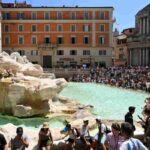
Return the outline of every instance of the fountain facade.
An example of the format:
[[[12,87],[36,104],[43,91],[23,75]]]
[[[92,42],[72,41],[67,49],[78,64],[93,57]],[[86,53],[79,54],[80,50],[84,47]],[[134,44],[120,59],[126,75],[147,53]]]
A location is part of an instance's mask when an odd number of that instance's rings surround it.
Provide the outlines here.
[[[12,53],[10,56],[6,53],[4,52],[0,54],[0,73],[1,77],[0,84],[0,111],[6,114],[9,114],[20,117],[28,117],[30,116],[46,114],[50,112],[50,104],[53,98],[66,86],[67,86],[67,82],[62,78],[57,79],[53,79],[54,75],[51,75],[46,77],[43,71],[42,67],[36,64],[35,65],[31,63],[27,60],[25,56],[21,57],[19,53]]]

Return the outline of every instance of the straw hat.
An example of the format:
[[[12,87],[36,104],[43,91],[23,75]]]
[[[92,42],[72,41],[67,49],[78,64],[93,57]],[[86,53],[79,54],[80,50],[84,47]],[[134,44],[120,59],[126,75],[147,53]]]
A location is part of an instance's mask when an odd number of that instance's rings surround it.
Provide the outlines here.
[[[48,122],[44,122],[43,124],[43,128],[49,128],[49,126]]]

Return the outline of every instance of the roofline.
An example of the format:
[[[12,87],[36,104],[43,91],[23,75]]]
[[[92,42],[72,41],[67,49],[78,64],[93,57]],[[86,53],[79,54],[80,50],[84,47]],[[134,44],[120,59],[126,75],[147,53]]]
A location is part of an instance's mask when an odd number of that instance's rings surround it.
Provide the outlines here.
[[[133,29],[137,29],[135,27],[131,27],[129,28],[123,29],[121,33],[122,33],[126,30]]]
[[[94,7],[90,6],[92,7],[86,6],[82,7],[81,5],[81,7],[77,5],[73,6],[75,7],[71,6],[64,6],[66,5],[60,6],[50,6],[52,7],[48,6],[33,6],[30,4],[26,4],[32,6],[30,7],[2,7],[5,8],[103,8],[108,9],[106,8],[114,9],[114,7],[110,6],[108,6],[104,7],[106,6],[102,7],[98,7],[92,6]],[[11,4],[9,5],[14,5],[14,3],[1,3],[3,6],[3,4],[6,5]],[[18,3],[18,5],[19,5],[19,4]]]
[[[28,8],[26,9],[31,8],[41,8],[39,9],[44,8],[65,8],[63,9],[68,8],[77,8],[75,9],[82,8],[99,8],[110,9],[114,9],[114,7],[78,7],[80,6],[76,7],[77,6],[73,7],[65,7],[67,6],[63,7],[64,6],[60,7],[61,6],[57,7],[56,6],[54,7],[46,7],[40,6],[42,7],[12,7],[9,9],[13,9],[24,8]],[[2,7],[5,8],[10,8],[8,7]]]

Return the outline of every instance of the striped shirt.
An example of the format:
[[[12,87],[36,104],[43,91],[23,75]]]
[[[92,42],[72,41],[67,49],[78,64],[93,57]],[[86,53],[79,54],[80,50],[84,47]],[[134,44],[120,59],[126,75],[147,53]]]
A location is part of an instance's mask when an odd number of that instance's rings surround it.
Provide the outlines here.
[[[143,143],[139,140],[134,138],[131,138],[129,139],[122,143],[122,144],[119,150],[147,150],[149,149],[145,147]]]

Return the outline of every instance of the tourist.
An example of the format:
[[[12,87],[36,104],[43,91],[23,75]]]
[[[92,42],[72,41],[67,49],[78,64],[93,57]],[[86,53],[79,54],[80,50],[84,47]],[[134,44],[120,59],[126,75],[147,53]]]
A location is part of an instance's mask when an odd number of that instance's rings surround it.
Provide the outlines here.
[[[8,147],[7,142],[3,134],[0,133],[0,150],[8,150]]]
[[[106,138],[106,127],[102,122],[101,117],[97,117],[96,120],[96,122],[98,126],[98,132],[95,137],[96,142],[96,146],[97,150],[106,150],[105,144]]]
[[[145,134],[144,135],[146,142],[147,147],[150,149],[150,107],[145,107],[143,113],[144,111],[144,113],[147,117],[146,116],[145,127]]]
[[[124,140],[123,137],[122,137],[120,132],[121,132],[120,128],[121,129],[119,124],[117,123],[112,123],[111,128],[112,132],[111,132],[106,135],[106,139],[105,144],[108,150],[119,150],[119,149],[121,145]]]
[[[98,68],[100,67],[91,68],[91,71],[89,71],[88,75],[87,72],[84,74],[83,75],[84,71],[82,74],[73,75],[70,81],[77,82],[87,82],[104,84],[108,84],[112,86],[122,87],[124,88],[128,88],[136,90],[138,89],[150,92],[150,66],[149,68],[145,67],[133,67],[129,66],[131,67],[118,67],[102,68],[104,67]]]
[[[22,127],[18,127],[16,130],[16,134],[18,134],[14,137],[16,138],[11,139],[11,150],[25,150],[29,145],[29,140],[27,136],[25,134],[24,136],[23,128]]]
[[[76,128],[70,126],[72,125],[68,123],[65,127],[61,132],[61,133],[65,134],[64,138],[68,136],[70,137],[66,140],[66,148],[67,150],[70,149],[75,150],[75,144],[76,140],[79,135],[79,134]]]
[[[90,144],[88,141],[90,140],[89,127],[88,128],[89,121],[87,120],[83,120],[83,124],[80,130],[80,137],[81,141],[87,145],[91,145]]]
[[[127,122],[123,123],[121,125],[121,130],[122,136],[123,136],[125,140],[122,144],[119,150],[148,150],[141,141],[137,139],[132,137],[133,133],[133,128],[131,124]]]
[[[50,150],[51,148],[52,143],[53,145],[53,140],[51,132],[49,128],[49,126],[47,122],[44,122],[42,127],[39,133],[39,141],[38,142],[40,150]]]
[[[129,110],[125,116],[125,122],[127,122],[131,124],[132,126],[133,131],[135,131],[136,128],[135,127],[133,119],[133,115],[135,111],[135,107],[133,106],[131,106],[127,109]]]

